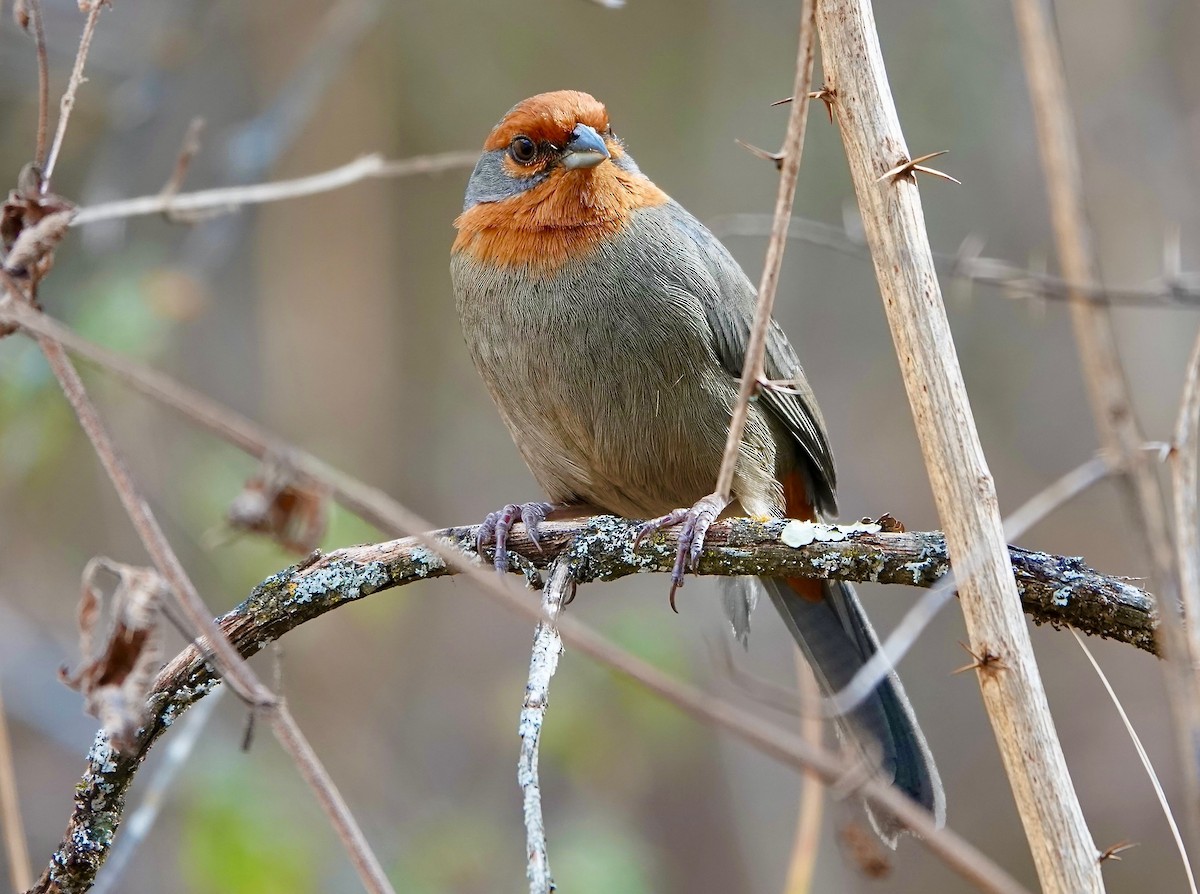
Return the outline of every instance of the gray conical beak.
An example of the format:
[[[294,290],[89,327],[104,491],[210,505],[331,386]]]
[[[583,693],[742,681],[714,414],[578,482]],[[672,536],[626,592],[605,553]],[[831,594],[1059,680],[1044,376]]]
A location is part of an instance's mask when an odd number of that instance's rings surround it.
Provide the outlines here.
[[[593,128],[584,124],[577,124],[571,134],[562,157],[562,164],[568,169],[592,168],[609,158],[610,154],[601,135]]]

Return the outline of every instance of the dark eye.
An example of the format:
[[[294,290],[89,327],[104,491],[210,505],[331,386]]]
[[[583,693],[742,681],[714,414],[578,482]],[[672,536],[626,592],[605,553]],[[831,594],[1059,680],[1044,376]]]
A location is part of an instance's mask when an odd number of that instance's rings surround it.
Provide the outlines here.
[[[537,148],[534,142],[529,138],[522,135],[514,138],[510,144],[509,151],[512,158],[517,162],[521,164],[528,164],[534,160],[537,154]]]

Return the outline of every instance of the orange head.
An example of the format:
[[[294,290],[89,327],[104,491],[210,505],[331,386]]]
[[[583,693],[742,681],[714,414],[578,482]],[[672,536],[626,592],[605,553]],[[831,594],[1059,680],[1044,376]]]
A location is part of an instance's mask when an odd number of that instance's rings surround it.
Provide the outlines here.
[[[490,134],[467,188],[463,214],[454,222],[459,231],[454,248],[482,262],[508,267],[523,266],[534,272],[547,273],[594,250],[599,242],[617,235],[638,208],[664,204],[669,198],[643,176],[612,130],[605,106],[590,95],[575,91],[557,91],[528,98],[512,108]]]

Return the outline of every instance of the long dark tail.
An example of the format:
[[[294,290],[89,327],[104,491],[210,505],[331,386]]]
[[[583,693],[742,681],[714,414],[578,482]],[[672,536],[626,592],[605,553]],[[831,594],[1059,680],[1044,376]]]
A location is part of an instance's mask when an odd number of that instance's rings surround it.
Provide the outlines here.
[[[861,753],[864,759],[877,766],[916,802],[933,813],[939,826],[944,822],[945,802],[941,781],[930,751],[897,674],[892,672],[860,706],[838,719],[838,733]],[[842,581],[825,581],[821,600],[802,598],[785,580],[760,579],[806,657],[826,696],[843,688],[880,645],[853,588]],[[901,829],[894,820],[872,813],[872,821],[881,837],[893,847]]]

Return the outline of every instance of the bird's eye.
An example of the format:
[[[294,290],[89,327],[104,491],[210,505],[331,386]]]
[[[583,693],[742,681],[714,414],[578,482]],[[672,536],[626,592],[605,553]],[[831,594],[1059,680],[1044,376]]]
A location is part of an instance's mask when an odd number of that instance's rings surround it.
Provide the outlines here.
[[[532,162],[535,158],[537,154],[537,148],[532,139],[522,135],[514,138],[510,144],[509,151],[512,158],[517,162],[524,165]]]

